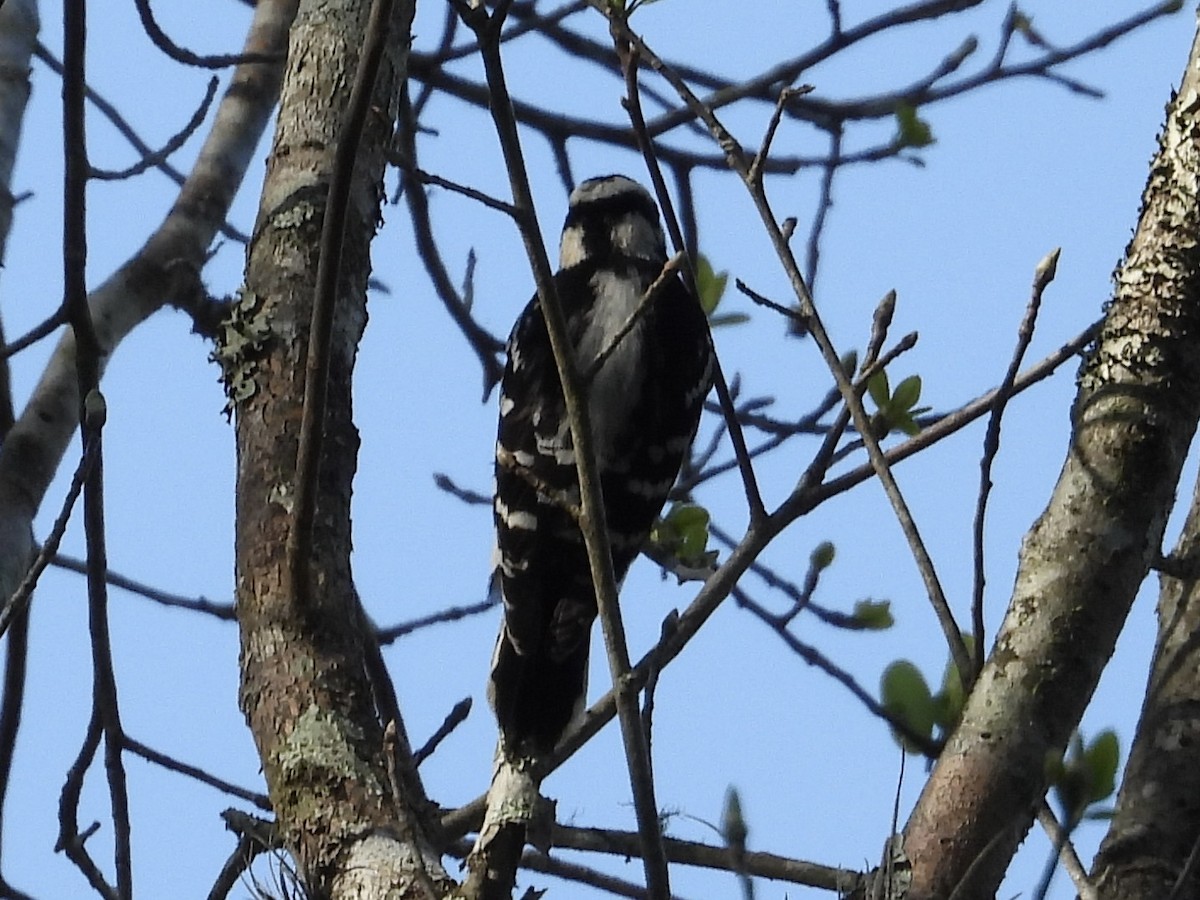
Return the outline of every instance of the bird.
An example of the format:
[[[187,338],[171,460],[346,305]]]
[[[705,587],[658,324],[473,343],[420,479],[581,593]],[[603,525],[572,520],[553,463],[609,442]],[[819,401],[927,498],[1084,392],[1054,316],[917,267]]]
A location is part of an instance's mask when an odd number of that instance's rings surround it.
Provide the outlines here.
[[[643,302],[651,285],[663,274],[668,258],[657,204],[647,189],[624,175],[608,175],[582,181],[569,196],[554,282],[576,367],[584,376],[584,387],[615,575],[619,586],[641,549],[675,482],[693,440],[714,375],[715,359],[706,314],[681,277],[673,273]],[[490,672],[488,696],[499,725],[502,751],[512,758],[542,757],[550,752],[585,707],[590,637],[598,605],[578,516],[580,494],[574,447],[563,392],[540,302],[535,294],[518,318],[509,337],[499,400],[493,511],[496,536],[493,582],[502,599],[503,617]]]

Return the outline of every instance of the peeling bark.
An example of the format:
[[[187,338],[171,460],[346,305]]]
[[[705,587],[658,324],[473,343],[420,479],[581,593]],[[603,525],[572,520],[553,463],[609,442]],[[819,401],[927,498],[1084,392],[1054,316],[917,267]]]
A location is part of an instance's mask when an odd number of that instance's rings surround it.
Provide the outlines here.
[[[911,898],[993,898],[1013,853],[1032,822],[1035,805],[1046,791],[1045,760],[1061,753],[1091,696],[1138,589],[1158,553],[1183,462],[1200,414],[1200,197],[1200,48],[1194,47],[1181,90],[1171,104],[1144,194],[1139,224],[1116,276],[1115,290],[1098,341],[1081,370],[1068,455],[1049,504],[1024,541],[1012,600],[994,647],[957,727],[939,760],[905,829],[905,851],[912,864]]]
[[[395,797],[384,753],[384,742],[365,668],[367,640],[350,571],[350,501],[359,439],[352,419],[351,382],[358,343],[365,327],[369,249],[379,217],[385,152],[391,137],[395,100],[404,68],[414,4],[398,2],[352,182],[331,353],[324,445],[307,585],[296,591],[285,554],[294,520],[295,470],[303,399],[308,335],[332,161],[363,42],[370,3],[359,0],[305,1],[293,27],[279,118],[255,231],[248,253],[246,282],[223,352],[236,418],[238,457],[236,564],[242,671],[241,704],[256,741],[280,830],[313,894],[334,897],[424,897],[450,884],[421,830],[416,798],[403,791]]]

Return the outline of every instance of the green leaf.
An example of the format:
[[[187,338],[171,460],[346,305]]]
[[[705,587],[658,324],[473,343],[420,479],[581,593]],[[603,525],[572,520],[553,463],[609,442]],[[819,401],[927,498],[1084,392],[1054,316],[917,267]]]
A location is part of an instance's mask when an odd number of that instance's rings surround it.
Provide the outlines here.
[[[1065,766],[1062,757],[1056,755],[1051,751],[1047,751],[1044,762],[1044,773],[1046,782],[1052,785],[1057,785],[1065,775]]]
[[[1072,827],[1085,817],[1089,806],[1110,797],[1114,793],[1120,754],[1118,737],[1111,729],[1106,729],[1085,745],[1080,732],[1073,733],[1065,756],[1054,766],[1048,763],[1047,771],[1051,774],[1055,795],[1062,809],[1066,825]]]
[[[907,411],[912,410],[920,399],[922,384],[921,377],[917,375],[911,375],[901,381],[892,394],[891,405],[895,408]]]
[[[931,145],[935,140],[930,126],[923,120],[919,116],[916,108],[906,103],[901,103],[896,106],[895,114],[897,122],[897,134],[894,139],[894,144],[899,147],[923,147]]]
[[[941,691],[949,694],[957,693],[960,705],[963,693],[963,682],[952,654],[947,660],[944,670],[941,685]],[[976,651],[975,646],[975,640],[973,634],[965,631],[961,636],[969,655],[973,658]]]
[[[866,630],[885,630],[893,626],[894,618],[890,611],[890,600],[877,601],[869,599],[856,601],[852,617]]]
[[[960,719],[965,699],[963,684],[958,668],[952,656],[950,656],[944,668],[940,691],[934,696],[935,721],[943,733],[947,733],[955,727]],[[975,642],[972,633],[963,633],[962,637],[969,654],[973,657],[975,652]]]
[[[716,272],[713,268],[711,262],[705,255],[699,254],[696,264],[696,285],[700,304],[706,314],[711,315],[715,310],[723,297],[728,280],[728,271]]]
[[[829,567],[835,559],[836,551],[834,544],[828,541],[823,541],[814,548],[810,555],[809,566],[814,569],[821,570]]]
[[[868,393],[878,409],[882,411],[889,407],[890,395],[888,377],[885,370],[880,370],[869,378],[867,385]]]
[[[922,674],[913,663],[907,660],[897,660],[888,666],[881,677],[881,695],[883,708],[906,724],[911,731],[924,737],[931,737],[934,721],[934,711],[932,698],[927,684]],[[919,748],[913,746],[893,729],[893,736],[907,753],[920,753]]]
[[[1120,756],[1119,740],[1115,732],[1109,728],[1100,733],[1088,744],[1083,756],[1090,775],[1090,789],[1087,802],[1092,803],[1107,799],[1115,791],[1115,782]]]
[[[886,413],[878,412],[871,416],[869,423],[872,435],[878,440],[882,440],[888,434],[891,429],[891,423]]]
[[[920,426],[916,423],[911,414],[906,411],[893,410],[890,414],[890,423],[893,428],[901,431],[908,436],[914,436],[920,432]]]
[[[673,506],[666,516],[657,523],[652,533],[652,539],[658,544],[667,548],[685,563],[693,563],[705,559],[708,539],[709,512],[703,507],[695,504],[679,503]]]

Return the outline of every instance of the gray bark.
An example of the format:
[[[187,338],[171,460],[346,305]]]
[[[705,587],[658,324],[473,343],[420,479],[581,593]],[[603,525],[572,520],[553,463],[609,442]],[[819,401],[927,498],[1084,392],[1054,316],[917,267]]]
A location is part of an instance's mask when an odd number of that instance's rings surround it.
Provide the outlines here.
[[[350,571],[350,499],[359,441],[352,417],[351,383],[357,347],[365,326],[369,249],[379,219],[385,152],[391,139],[395,100],[404,72],[414,3],[397,3],[351,183],[330,354],[324,435],[311,554],[297,583],[286,551],[296,519],[297,467],[309,334],[334,155],[365,38],[370,2],[359,0],[303,0],[293,27],[277,126],[246,270],[246,282],[220,351],[236,416],[238,460],[236,547],[238,616],[241,633],[241,703],[258,749],[280,831],[312,895],[336,898],[426,897],[453,887],[423,831],[421,799],[402,747],[397,754],[399,774],[391,766],[366,669],[373,639],[364,625]]]

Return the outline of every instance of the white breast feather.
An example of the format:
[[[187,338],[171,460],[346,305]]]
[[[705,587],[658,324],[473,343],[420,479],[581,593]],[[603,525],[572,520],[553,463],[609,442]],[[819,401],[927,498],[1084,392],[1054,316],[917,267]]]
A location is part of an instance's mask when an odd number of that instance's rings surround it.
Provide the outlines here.
[[[594,378],[589,388],[589,413],[599,463],[603,467],[614,455],[617,440],[623,431],[641,390],[640,380],[643,376],[641,363],[644,321],[640,322],[625,336]],[[613,337],[625,324],[641,299],[643,292],[639,281],[621,277],[610,271],[599,271],[589,281],[597,299],[589,315],[589,320],[578,346],[578,362],[581,370],[586,371],[599,353],[609,346]]]

